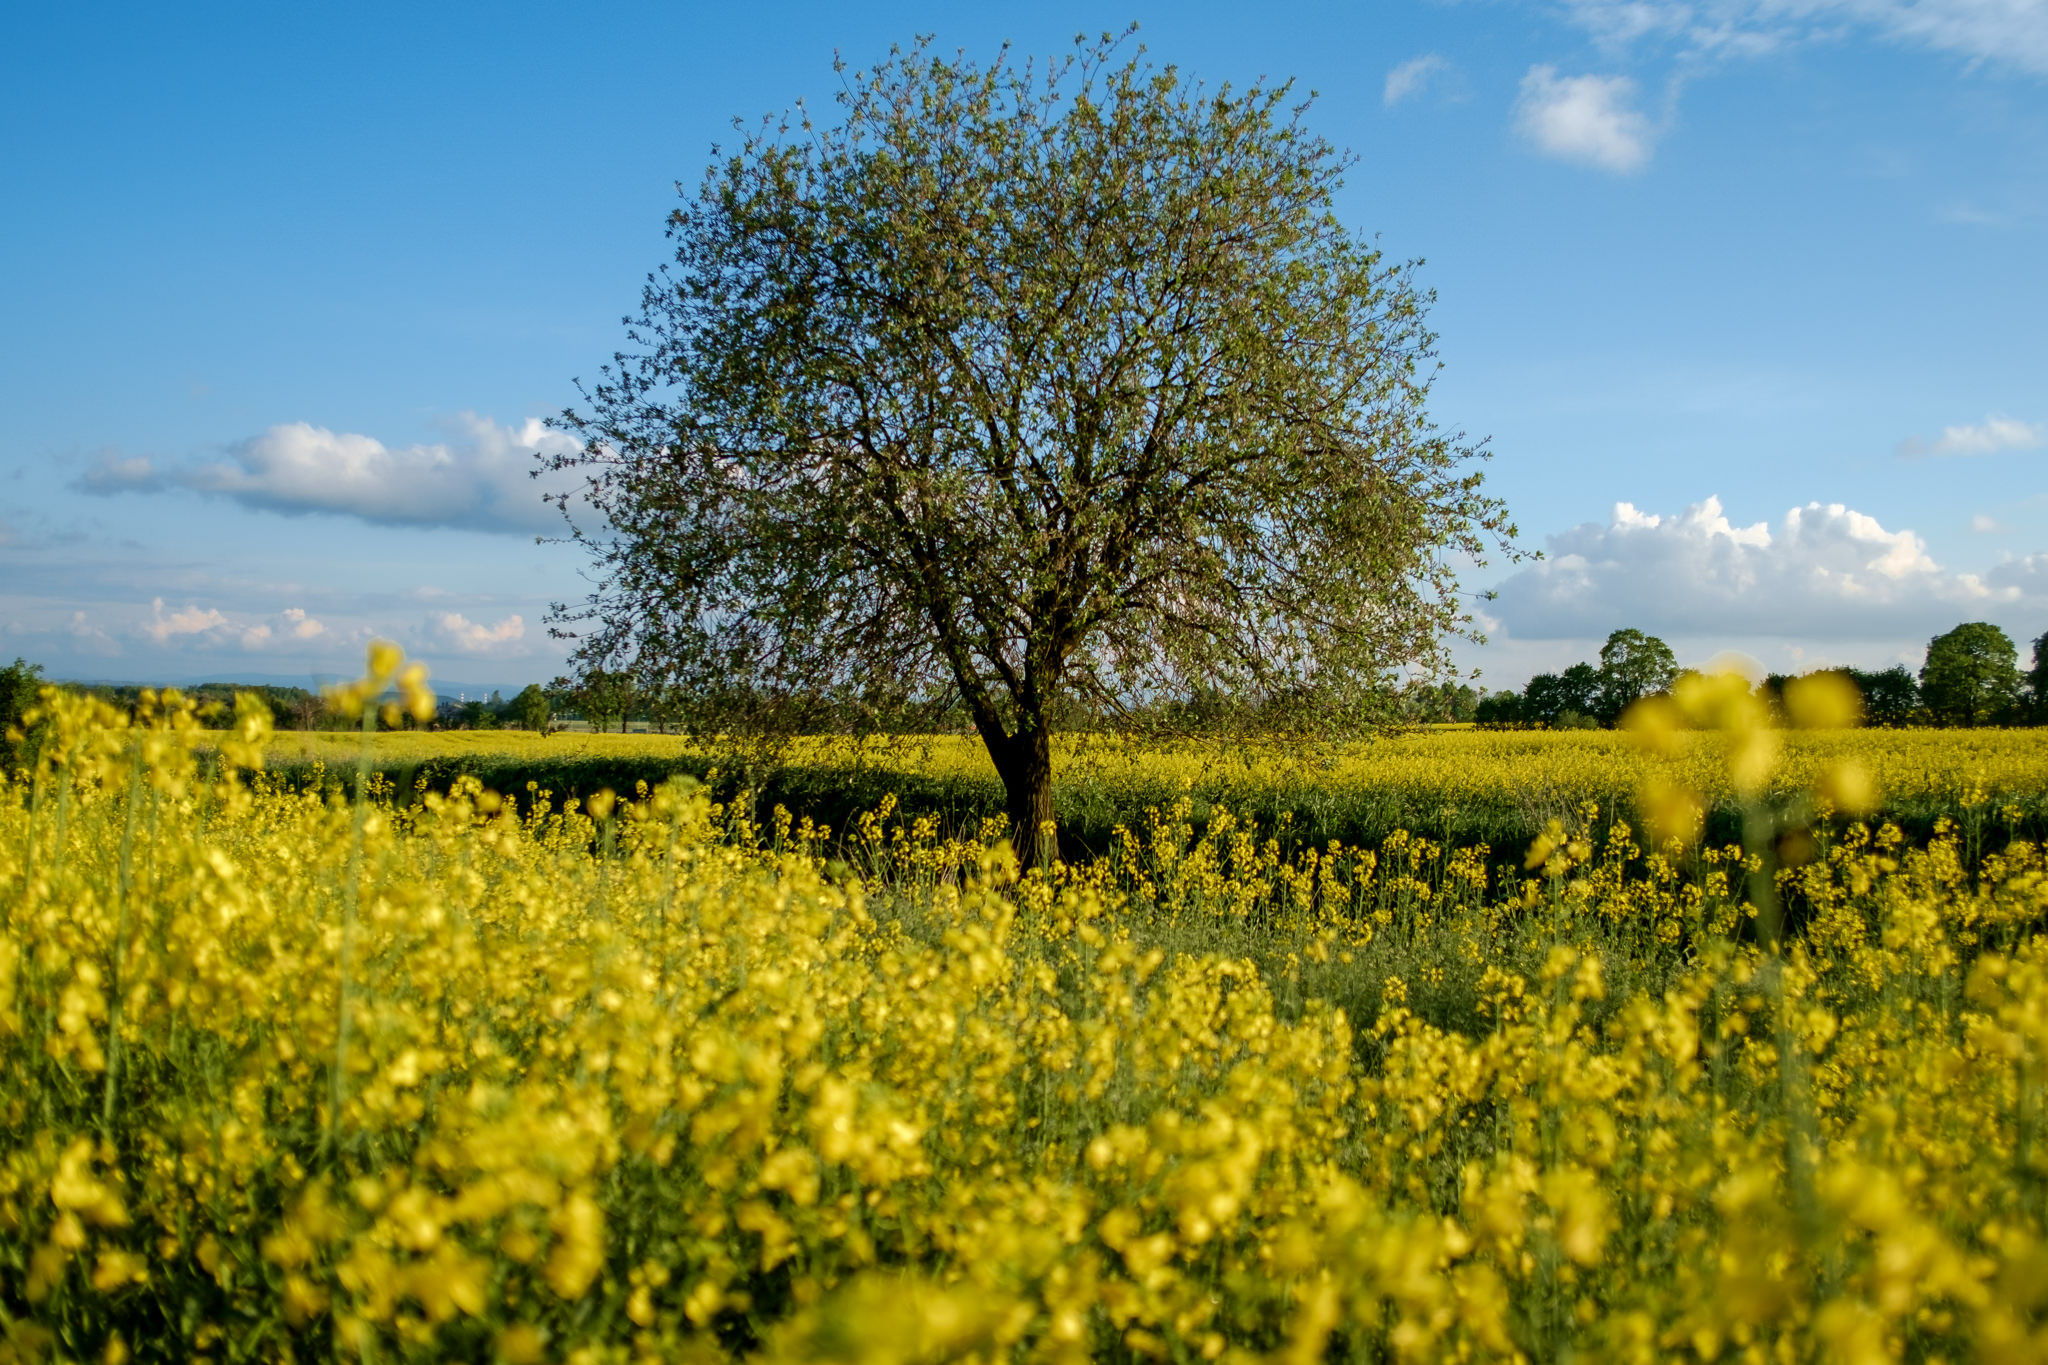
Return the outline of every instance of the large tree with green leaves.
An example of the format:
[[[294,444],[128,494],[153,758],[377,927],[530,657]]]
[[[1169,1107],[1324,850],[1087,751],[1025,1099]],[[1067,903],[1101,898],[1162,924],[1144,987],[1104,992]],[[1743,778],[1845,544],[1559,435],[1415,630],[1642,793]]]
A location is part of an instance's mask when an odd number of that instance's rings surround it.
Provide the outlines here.
[[[1614,630],[1600,649],[1600,681],[1599,704],[1601,718],[1613,724],[1628,707],[1641,698],[1668,691],[1679,673],[1676,658],[1666,642],[1632,627]]]
[[[2001,628],[1987,622],[1966,623],[1930,641],[1919,677],[1921,697],[1928,708],[1945,723],[1972,726],[1999,720],[2016,702],[2021,682],[2015,646]]]
[[[1036,862],[1052,812],[1050,722],[1063,699],[1113,714],[1208,688],[1256,702],[1306,728],[1358,724],[1390,699],[1390,669],[1441,665],[1446,634],[1469,629],[1454,572],[1514,535],[1500,503],[1481,492],[1477,447],[1434,427],[1425,409],[1435,365],[1426,291],[1338,220],[1334,202],[1349,160],[1308,130],[1289,88],[1207,89],[1120,53],[1109,35],[1046,67],[939,56],[923,42],[866,71],[845,72],[836,123],[800,114],[746,134],[669,217],[675,259],[650,278],[629,344],[559,424],[583,440],[584,492],[606,525],[587,536],[599,587],[587,603],[555,614],[586,668],[625,668],[690,698],[700,728],[798,728],[853,706],[958,707],[973,721],[1005,786],[1019,853]]]

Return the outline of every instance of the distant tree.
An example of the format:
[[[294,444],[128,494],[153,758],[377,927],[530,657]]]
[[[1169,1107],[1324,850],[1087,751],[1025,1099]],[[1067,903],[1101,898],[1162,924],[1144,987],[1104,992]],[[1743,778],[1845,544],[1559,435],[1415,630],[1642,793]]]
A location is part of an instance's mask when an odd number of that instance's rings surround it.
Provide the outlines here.
[[[2003,630],[1988,622],[1966,623],[1930,641],[1919,679],[1922,699],[1934,715],[1945,723],[1969,726],[1995,722],[2009,713],[2018,697],[2021,682],[2015,646]]]
[[[18,657],[0,672],[0,765],[11,767],[31,758],[24,745],[9,738],[10,733],[22,730],[24,715],[36,705],[44,680],[42,667]]]
[[[1921,710],[1921,693],[1912,673],[1901,664],[1878,671],[1867,671],[1851,667],[1841,670],[1858,689],[1863,699],[1865,724],[1873,726],[1901,726],[1911,724]]]
[[[1422,723],[1459,723],[1473,720],[1480,696],[1471,686],[1452,680],[1444,680],[1436,683],[1421,683],[1411,687],[1403,694],[1402,709],[1409,719]]]
[[[575,679],[557,678],[554,686],[567,694],[573,708],[595,731],[604,732],[616,721],[621,732],[625,732],[627,718],[636,698],[636,682],[632,674],[623,670],[585,668]]]
[[[1631,627],[1612,632],[1600,651],[1598,715],[1612,725],[1635,700],[1669,690],[1679,670],[1672,649],[1662,640]]]
[[[1543,674],[1531,679],[1524,692],[1523,705],[1524,719],[1560,728],[1579,728],[1596,720],[1601,690],[1601,675],[1592,665],[1582,662],[1568,668],[1561,674]]]
[[[2030,718],[2034,724],[2048,724],[2048,632],[2032,641],[2032,665],[2026,677],[2026,687]]]
[[[579,471],[605,530],[586,539],[599,587],[584,607],[554,613],[583,667],[632,669],[644,685],[674,682],[691,696],[690,723],[731,731],[810,728],[877,681],[937,713],[964,708],[1005,786],[1012,838],[1026,865],[1051,856],[1053,728],[1070,698],[1099,715],[1146,709],[1203,681],[1301,730],[1348,731],[1386,715],[1388,669],[1443,661],[1446,636],[1471,629],[1456,587],[1465,563],[1514,535],[1501,503],[1480,491],[1479,448],[1434,428],[1425,404],[1435,371],[1426,292],[1337,217],[1346,158],[1302,124],[1302,103],[1287,88],[1201,89],[1104,41],[1038,68],[939,55],[924,42],[844,81],[840,122],[765,129],[720,158],[668,221],[676,259],[649,282],[624,355],[559,423],[583,440],[552,467]]]
[[[510,716],[523,730],[545,734],[552,714],[552,706],[545,690],[539,684],[529,684],[516,695],[509,704],[508,711]]]
[[[1512,725],[1522,723],[1525,719],[1523,694],[1503,688],[1480,699],[1475,706],[1473,719],[1480,725]]]

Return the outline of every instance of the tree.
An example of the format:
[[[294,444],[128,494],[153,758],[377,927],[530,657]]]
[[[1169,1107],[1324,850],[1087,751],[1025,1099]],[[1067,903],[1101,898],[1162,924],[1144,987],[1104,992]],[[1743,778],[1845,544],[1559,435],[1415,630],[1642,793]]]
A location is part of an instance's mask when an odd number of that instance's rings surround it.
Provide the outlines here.
[[[1935,716],[1947,723],[1972,726],[1997,720],[2017,699],[2020,683],[2014,644],[1999,627],[1988,623],[1967,623],[1931,640],[1919,678],[1922,699]]]
[[[1505,689],[1486,696],[1478,701],[1473,718],[1479,725],[1516,725],[1525,720],[1522,694]]]
[[[552,706],[545,690],[538,684],[529,684],[513,698],[509,706],[509,715],[523,730],[545,734],[552,714]]]
[[[2027,675],[2026,686],[2031,720],[2037,724],[2048,723],[2048,632],[2032,641],[2032,665]]]
[[[626,671],[586,667],[574,680],[562,676],[554,680],[554,688],[566,695],[572,708],[597,732],[604,732],[616,720],[623,734],[627,729],[627,720],[638,692],[633,675]]]
[[[1481,493],[1479,447],[1436,429],[1425,408],[1435,369],[1425,290],[1337,221],[1333,202],[1349,161],[1307,130],[1288,87],[1207,90],[1117,53],[1109,36],[1043,68],[936,57],[923,42],[845,80],[838,125],[768,123],[716,163],[668,221],[675,258],[649,281],[624,354],[556,425],[582,438],[582,451],[546,463],[583,472],[582,494],[607,525],[587,538],[597,591],[552,616],[581,666],[631,669],[643,687],[677,684],[698,727],[798,730],[876,684],[934,715],[956,705],[970,718],[1005,786],[1013,837],[1027,865],[1049,854],[1053,719],[1068,701],[1114,717],[1211,687],[1302,729],[1348,729],[1389,713],[1391,669],[1446,664],[1445,635],[1470,631],[1455,572],[1515,534],[1499,501]]]
[[[1912,673],[1901,664],[1889,668],[1872,672],[1851,667],[1841,670],[1858,689],[1863,699],[1865,724],[1875,726],[1899,726],[1911,723],[1921,708],[1920,690]]]
[[[1522,709],[1524,721],[1536,721],[1554,727],[1577,728],[1586,724],[1597,712],[1601,686],[1601,676],[1590,664],[1582,662],[1568,668],[1561,674],[1541,674],[1531,679],[1524,692]]]
[[[1598,715],[1612,725],[1635,700],[1669,690],[1679,670],[1675,657],[1666,642],[1631,627],[1612,632],[1600,651]]]
[[[22,729],[25,714],[37,705],[44,682],[42,667],[18,657],[10,665],[0,671],[0,767],[11,767],[34,756],[25,750],[9,735]]]
[[[1411,684],[1401,695],[1401,704],[1405,718],[1418,723],[1459,723],[1473,721],[1481,696],[1474,688],[1453,679]]]

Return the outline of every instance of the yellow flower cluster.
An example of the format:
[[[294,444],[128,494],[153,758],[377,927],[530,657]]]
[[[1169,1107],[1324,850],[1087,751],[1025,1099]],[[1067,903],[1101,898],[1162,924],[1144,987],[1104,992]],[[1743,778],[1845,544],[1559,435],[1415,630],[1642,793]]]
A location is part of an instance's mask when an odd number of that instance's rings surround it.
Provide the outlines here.
[[[0,792],[0,1361],[149,1359],[1067,1361],[2048,1359],[2048,863],[2032,843],[1975,846],[1951,829],[1916,849],[1895,830],[1814,819],[1810,855],[1773,873],[1759,849],[1647,847],[1588,808],[1558,819],[1521,867],[1420,836],[1300,852],[1222,812],[1196,832],[1186,804],[1161,806],[1097,862],[1019,880],[997,829],[963,841],[884,809],[844,834],[713,804],[684,784],[581,804],[464,783],[415,805],[273,788],[256,767],[266,727],[251,707],[225,745],[173,693],[133,717],[53,696],[34,764]],[[1749,887],[1761,868],[1785,914],[1784,953],[1761,946]]]

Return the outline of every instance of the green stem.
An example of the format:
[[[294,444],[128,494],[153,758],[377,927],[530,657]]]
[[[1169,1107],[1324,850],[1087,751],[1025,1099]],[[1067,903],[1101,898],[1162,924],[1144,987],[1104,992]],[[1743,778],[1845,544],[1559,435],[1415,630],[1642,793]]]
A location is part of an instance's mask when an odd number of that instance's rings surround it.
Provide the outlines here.
[[[1804,1247],[1819,1246],[1819,1212],[1814,1190],[1812,1150],[1818,1143],[1818,1132],[1786,994],[1782,907],[1776,890],[1775,821],[1762,801],[1746,798],[1742,807],[1745,850],[1756,865],[1748,874],[1748,887],[1757,918],[1759,940],[1765,953],[1759,972],[1760,984],[1773,1012],[1781,1103],[1785,1117],[1785,1157],[1795,1220]]]
[[[353,952],[368,800],[368,782],[372,759],[372,738],[376,712],[374,700],[365,704],[362,720],[362,743],[359,751],[349,859],[343,891],[341,938],[339,946],[336,1049],[330,1082],[328,1144],[330,1158],[338,1157],[343,1110],[347,1094],[347,1073],[351,1026]]]
[[[142,743],[139,736],[135,743],[122,842],[119,855],[116,903],[116,928],[109,974],[110,990],[108,1053],[103,1093],[101,1127],[103,1135],[111,1139],[111,1127],[117,1094],[119,1069],[122,1058],[122,1029],[124,994],[123,968],[125,959],[132,874],[133,849],[140,795],[142,764]]]

